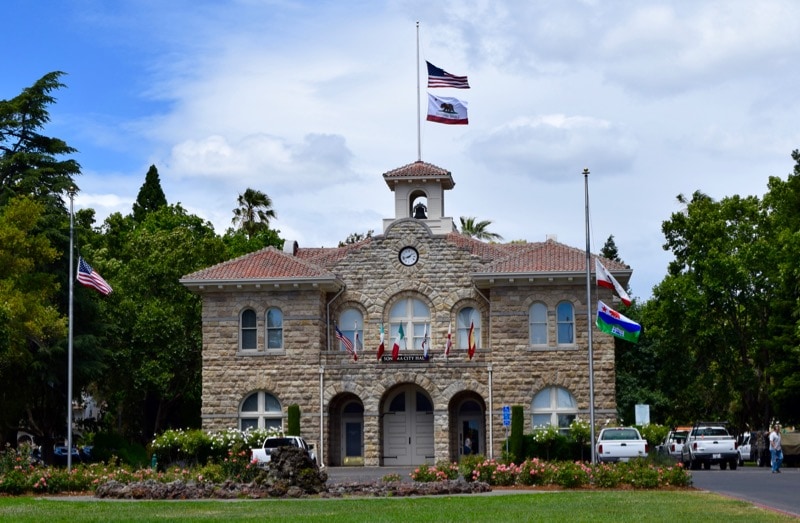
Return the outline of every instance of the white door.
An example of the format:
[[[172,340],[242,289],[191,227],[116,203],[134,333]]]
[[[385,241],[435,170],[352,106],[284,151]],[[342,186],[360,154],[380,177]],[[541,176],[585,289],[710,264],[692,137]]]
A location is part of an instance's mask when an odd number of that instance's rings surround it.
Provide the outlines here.
[[[388,399],[384,414],[384,465],[389,466],[419,465],[425,463],[433,463],[434,459],[433,424],[433,411],[431,401],[422,390],[414,386],[408,386],[395,391]]]

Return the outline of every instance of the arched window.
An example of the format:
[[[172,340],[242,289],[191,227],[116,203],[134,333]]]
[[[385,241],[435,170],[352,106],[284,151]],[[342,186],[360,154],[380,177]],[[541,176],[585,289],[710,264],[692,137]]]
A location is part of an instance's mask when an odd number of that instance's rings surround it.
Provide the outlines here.
[[[477,350],[481,347],[481,316],[479,311],[472,307],[464,307],[457,313],[457,347],[464,350],[468,349],[469,333],[471,325],[473,327],[473,334]]]
[[[281,405],[277,398],[271,394],[263,391],[259,391],[251,394],[245,398],[241,405],[239,413],[239,426],[240,430],[254,429],[271,429],[277,431],[282,431],[282,410]]]
[[[257,350],[257,317],[255,312],[251,309],[244,309],[240,316],[240,350]]]
[[[572,304],[568,302],[560,302],[557,307],[557,344],[574,344],[575,335],[574,312]]]
[[[559,428],[559,430],[568,429],[570,424],[575,418],[577,414],[577,404],[575,399],[566,389],[559,387],[548,387],[537,393],[532,402],[533,427],[538,428],[552,426]]]
[[[361,352],[363,348],[363,316],[359,310],[351,308],[346,310],[341,313],[337,326],[342,333],[346,337],[354,344],[357,352]],[[346,351],[344,343],[339,340],[339,350]],[[356,332],[358,335],[358,343],[356,347]]]
[[[276,308],[269,308],[266,313],[266,336],[267,344],[266,346],[268,350],[275,350],[283,348],[283,316],[281,310]]]
[[[538,302],[531,305],[529,312],[530,338],[529,343],[532,345],[547,345],[548,341],[547,316],[547,307],[542,303]]]
[[[393,305],[389,313],[390,329],[390,337],[388,341],[391,345],[397,337],[401,325],[402,325],[404,340],[400,342],[400,350],[413,349],[422,350],[422,343],[426,334],[430,337],[430,310],[427,305],[420,300],[412,298],[408,298],[399,301]]]

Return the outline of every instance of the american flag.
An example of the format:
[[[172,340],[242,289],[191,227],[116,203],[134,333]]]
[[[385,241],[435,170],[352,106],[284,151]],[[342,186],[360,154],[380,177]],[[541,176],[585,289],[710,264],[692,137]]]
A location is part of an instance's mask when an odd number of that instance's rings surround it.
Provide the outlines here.
[[[79,256],[77,277],[77,281],[88,287],[93,288],[104,295],[110,294],[113,290],[111,286],[81,257]]]
[[[347,351],[351,354],[353,354],[355,359],[357,359],[357,355],[356,355],[352,341],[343,334],[337,326],[335,325],[336,337],[339,341],[343,343]]]
[[[449,88],[470,89],[467,76],[459,76],[453,75],[434,65],[426,61],[428,72],[428,88],[451,87]]]

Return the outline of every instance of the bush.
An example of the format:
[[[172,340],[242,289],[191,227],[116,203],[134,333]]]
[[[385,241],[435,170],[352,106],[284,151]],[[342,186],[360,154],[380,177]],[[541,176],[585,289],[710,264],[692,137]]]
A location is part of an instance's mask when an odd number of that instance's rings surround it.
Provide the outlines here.
[[[286,435],[300,436],[300,408],[298,404],[289,405],[287,413],[288,417],[287,424],[287,428]]]
[[[433,466],[422,464],[409,474],[413,481],[422,482],[439,482],[447,479],[447,475]]]
[[[523,434],[524,416],[523,407],[519,405],[515,405],[511,407],[511,431],[509,443],[509,461],[518,463],[525,459]]]
[[[107,432],[99,432],[94,435],[93,440],[94,445],[92,451],[92,457],[94,461],[105,462],[107,463],[113,460],[118,460],[127,465],[134,467],[140,467],[147,466],[150,461],[147,451],[142,445],[128,441],[121,435],[117,433]]]
[[[445,460],[441,460],[436,463],[435,469],[445,475],[445,479],[454,480],[458,478],[459,472],[459,464]]]
[[[479,463],[482,463],[485,459],[484,455],[476,454],[472,454],[468,455],[462,456],[459,465],[459,474],[467,481],[474,481],[473,472]]]

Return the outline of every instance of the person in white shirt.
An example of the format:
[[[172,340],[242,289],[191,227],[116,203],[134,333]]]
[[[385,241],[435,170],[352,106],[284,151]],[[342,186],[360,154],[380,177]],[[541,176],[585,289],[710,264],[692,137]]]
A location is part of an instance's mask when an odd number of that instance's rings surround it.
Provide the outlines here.
[[[783,454],[781,444],[780,424],[775,424],[773,428],[773,432],[770,433],[769,438],[771,458],[772,473],[780,473],[780,469],[783,459]]]

